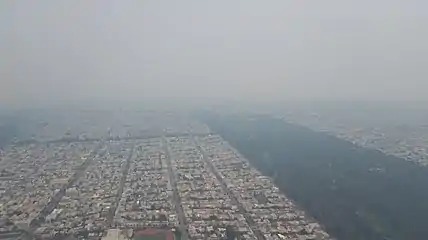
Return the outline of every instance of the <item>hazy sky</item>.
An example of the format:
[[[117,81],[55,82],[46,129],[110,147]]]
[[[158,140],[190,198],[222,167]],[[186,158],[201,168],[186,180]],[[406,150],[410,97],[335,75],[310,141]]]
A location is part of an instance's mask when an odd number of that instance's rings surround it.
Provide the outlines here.
[[[45,0],[41,1],[21,0],[1,0],[0,5],[0,84],[0,105],[31,105],[51,102],[60,103],[121,100],[130,101],[165,98],[170,100],[183,99],[238,99],[255,101],[268,100],[428,100],[428,13],[428,4],[421,0],[311,0],[241,0],[184,0],[180,1],[172,0],[114,0]]]

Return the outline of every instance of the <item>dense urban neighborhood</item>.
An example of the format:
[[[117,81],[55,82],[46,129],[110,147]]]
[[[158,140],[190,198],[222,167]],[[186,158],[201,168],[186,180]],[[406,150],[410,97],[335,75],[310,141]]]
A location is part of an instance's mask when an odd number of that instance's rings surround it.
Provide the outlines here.
[[[388,155],[395,156],[409,162],[412,162],[422,166],[428,166],[428,116],[425,111],[421,111],[412,109],[400,109],[400,110],[376,108],[372,109],[366,106],[365,109],[354,111],[345,109],[325,110],[288,111],[282,117],[290,122],[305,126],[311,129],[324,132],[362,147],[378,150]]]
[[[311,239],[331,239],[320,224],[310,217],[283,194],[273,183],[272,179],[261,174],[240,154],[218,135],[211,133],[208,127],[202,123],[168,115],[156,118],[152,114],[144,119],[152,119],[151,126],[139,129],[129,123],[120,124],[117,118],[110,128],[99,118],[89,118],[92,114],[83,114],[87,117],[82,128],[70,128],[55,137],[55,129],[64,129],[43,121],[31,136],[31,141],[16,141],[1,151],[0,160],[0,239],[132,239],[149,232],[163,235],[167,239],[171,237],[184,240],[203,239],[256,239],[260,240]]]

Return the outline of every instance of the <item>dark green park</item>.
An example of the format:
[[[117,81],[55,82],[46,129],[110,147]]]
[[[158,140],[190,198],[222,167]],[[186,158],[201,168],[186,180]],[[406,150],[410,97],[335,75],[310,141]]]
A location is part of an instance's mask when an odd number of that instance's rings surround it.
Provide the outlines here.
[[[378,151],[365,149],[323,133],[317,132],[267,116],[243,116],[233,115],[225,116],[204,113],[201,117],[211,128],[214,132],[218,133],[250,160],[252,164],[265,174],[273,177],[278,187],[323,225],[328,232],[338,239],[351,240],[428,240],[428,169],[382,153]]]

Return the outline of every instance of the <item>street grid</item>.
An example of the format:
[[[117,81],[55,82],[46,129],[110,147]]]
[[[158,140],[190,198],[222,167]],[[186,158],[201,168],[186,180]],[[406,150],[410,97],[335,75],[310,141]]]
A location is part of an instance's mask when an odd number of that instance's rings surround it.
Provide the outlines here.
[[[182,134],[176,135],[166,134],[159,136],[92,141],[34,143],[26,145],[17,145],[9,150],[1,159],[8,164],[2,171],[0,183],[4,191],[0,196],[2,213],[31,236],[41,239],[50,239],[71,236],[101,239],[110,228],[131,229],[154,228],[174,229],[183,240],[204,239],[227,239],[231,229],[241,239],[257,240],[282,239],[331,239],[316,222],[309,218],[279,191],[269,178],[263,176],[255,169],[234,149],[218,135],[208,134]],[[21,160],[12,164],[10,158]],[[29,183],[25,179],[32,179]]]

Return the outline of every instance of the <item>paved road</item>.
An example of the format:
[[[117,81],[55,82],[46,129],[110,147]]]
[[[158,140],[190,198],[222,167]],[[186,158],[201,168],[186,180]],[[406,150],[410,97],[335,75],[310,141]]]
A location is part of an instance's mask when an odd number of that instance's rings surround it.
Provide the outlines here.
[[[181,239],[184,240],[189,240],[190,238],[188,234],[187,227],[187,221],[182,207],[181,200],[180,196],[178,192],[175,174],[173,169],[169,152],[166,139],[164,137],[163,140],[163,147],[166,154],[167,163],[168,171],[172,189],[173,191],[173,200],[178,218],[179,222],[179,227],[180,231],[182,234]]]
[[[122,175],[120,180],[119,187],[118,191],[116,196],[114,205],[110,210],[107,220],[108,225],[111,226],[113,222],[115,214],[122,196],[124,187],[128,173],[133,155],[134,153],[135,145],[133,145],[130,152],[129,156],[128,156],[124,167],[122,171]]]
[[[40,225],[44,221],[45,217],[49,215],[55,209],[62,198],[65,194],[67,189],[73,186],[76,182],[85,172],[88,167],[99,152],[102,145],[101,142],[92,152],[90,156],[85,160],[83,164],[79,166],[74,174],[70,179],[68,183],[61,188],[53,197],[49,202],[42,210],[36,218],[30,223],[29,234],[33,235],[32,234]]]
[[[244,217],[247,223],[250,227],[251,229],[254,233],[258,240],[265,240],[265,238],[262,232],[258,229],[256,224],[250,215],[244,207],[241,202],[239,202],[235,195],[233,193],[227,186],[223,178],[218,172],[211,161],[206,157],[206,154],[202,148],[197,142],[194,138],[194,141],[199,151],[201,152],[203,159],[207,164],[209,168],[213,173],[220,183],[221,188],[223,189],[231,199],[232,203],[237,206],[239,211]]]

